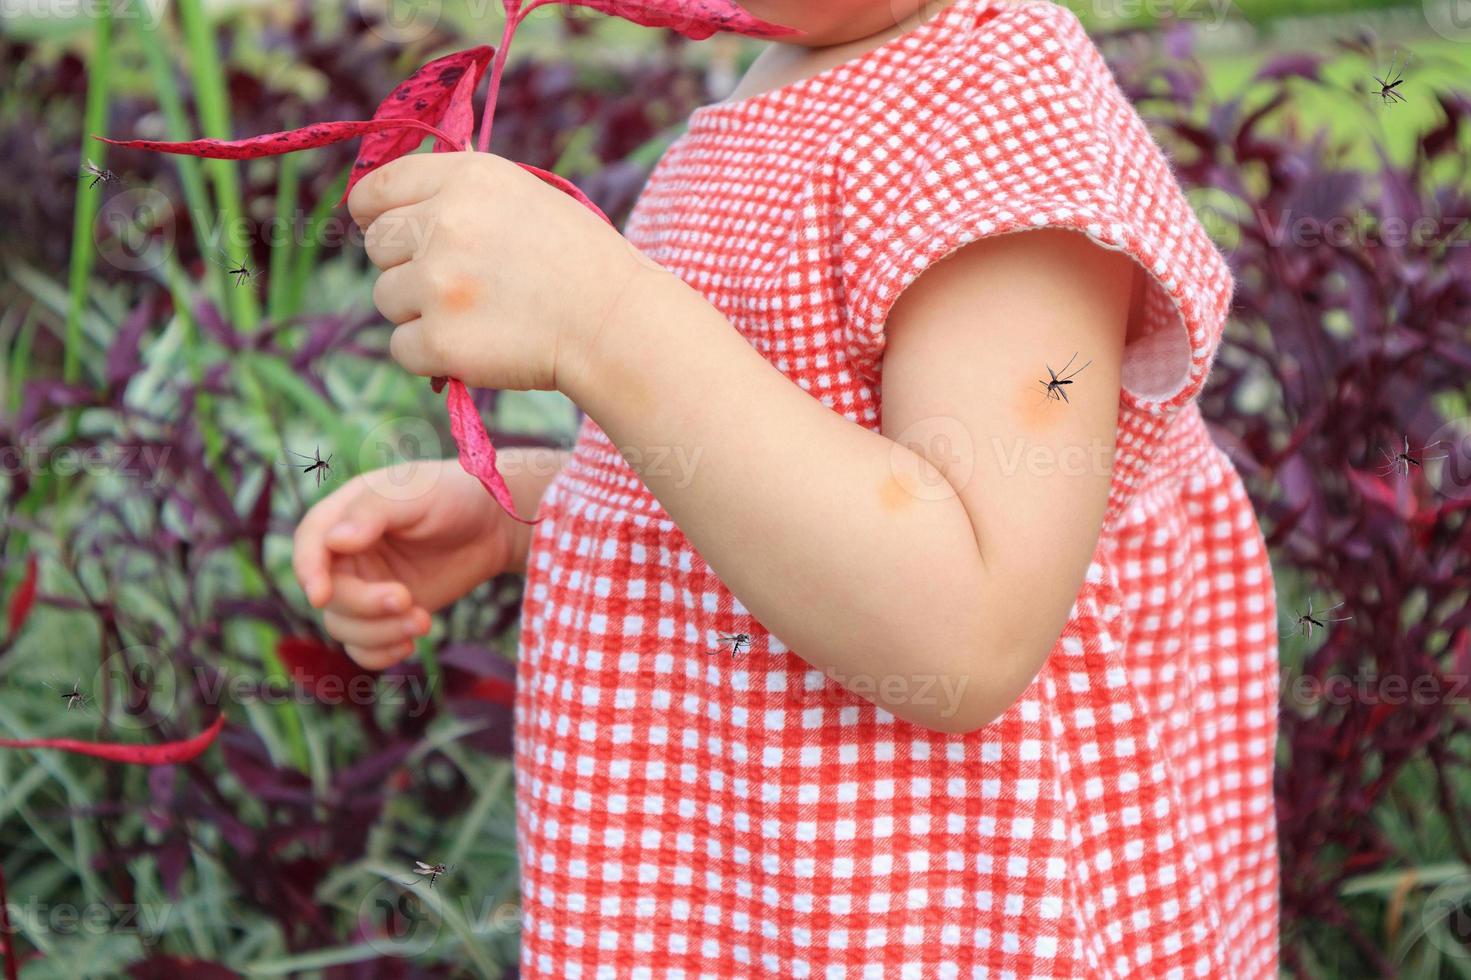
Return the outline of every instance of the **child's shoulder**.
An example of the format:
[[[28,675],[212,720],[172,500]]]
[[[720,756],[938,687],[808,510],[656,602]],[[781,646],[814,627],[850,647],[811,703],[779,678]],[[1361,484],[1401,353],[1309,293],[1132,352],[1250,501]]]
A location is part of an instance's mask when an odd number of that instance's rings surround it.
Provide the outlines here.
[[[984,70],[988,88],[1022,85],[1030,81],[1072,79],[1077,73],[1102,66],[1101,55],[1077,15],[1066,6],[1046,0],[957,0],[960,15],[930,57],[941,70],[977,72]],[[951,94],[959,96],[964,90],[953,88]]]
[[[1001,114],[1035,120],[1045,126],[1066,118],[1068,128],[1077,130],[1082,119],[1105,107],[1129,110],[1103,57],[1076,14],[1064,5],[1046,0],[957,0],[937,16],[936,26],[915,43],[895,46],[892,57],[868,78],[853,78],[856,99],[844,99],[862,106],[838,141],[844,148],[899,138],[913,146],[928,140],[947,145],[957,126],[973,132]]]

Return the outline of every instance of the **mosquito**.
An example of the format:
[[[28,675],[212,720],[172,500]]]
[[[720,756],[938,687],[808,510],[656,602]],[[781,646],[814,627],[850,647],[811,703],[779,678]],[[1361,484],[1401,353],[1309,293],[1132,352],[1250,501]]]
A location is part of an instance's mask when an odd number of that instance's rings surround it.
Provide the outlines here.
[[[94,188],[100,183],[111,183],[118,180],[117,176],[112,170],[99,167],[89,159],[84,164],[83,172],[77,176],[81,179],[91,179],[89,189]]]
[[[1412,54],[1406,56],[1404,64],[1396,70],[1395,63],[1396,56],[1392,58],[1389,71],[1386,77],[1373,76],[1380,86],[1378,94],[1384,104],[1389,105],[1397,101],[1404,102],[1408,101],[1401,93],[1395,90],[1404,82],[1404,72],[1410,61]]]
[[[234,278],[237,287],[247,284],[260,276],[261,272],[251,269],[247,263],[242,260],[237,262],[222,250],[216,249],[216,263],[226,269],[226,273]]]
[[[70,690],[64,691],[49,684],[45,684],[57,693],[60,699],[66,703],[66,710],[70,711],[77,708],[85,710],[90,699],[80,688],[79,680],[72,685]]]
[[[1064,387],[1073,383],[1073,379],[1091,364],[1091,360],[1070,374],[1067,373],[1077,356],[1076,352],[1060,372],[1053,371],[1049,364],[1047,368],[1051,380],[1037,382],[1044,386],[1046,399],[1051,400],[1060,400],[1070,403]]]
[[[423,861],[416,861],[414,872],[419,878],[427,878],[432,889],[439,878],[451,872],[453,868],[442,863],[431,864]]]
[[[1341,602],[1323,610],[1318,611],[1315,616],[1311,597],[1309,597],[1306,612],[1298,615],[1295,620],[1293,628],[1287,631],[1283,636],[1299,633],[1309,638],[1313,636],[1314,628],[1327,630],[1327,624],[1351,620],[1351,616],[1332,618],[1326,615],[1341,607],[1345,603]]]
[[[320,446],[315,449],[314,456],[309,456],[291,451],[293,455],[308,461],[307,463],[289,463],[285,465],[302,467],[304,475],[314,473],[316,485],[320,487],[323,478],[330,478],[330,464],[333,454],[329,454],[325,461],[320,455]]]
[[[1426,446],[1417,451],[1418,455],[1411,452],[1407,435],[1403,440],[1402,449],[1396,454],[1387,449],[1381,449],[1385,462],[1380,468],[1380,475],[1387,475],[1397,472],[1407,476],[1411,467],[1423,468],[1423,462],[1427,459],[1435,460],[1445,458],[1445,454],[1430,456],[1424,455],[1430,450],[1440,445],[1439,441]]]
[[[731,643],[733,654],[740,654],[749,646],[751,638],[749,634],[745,633],[728,634],[720,633],[719,637],[722,643]]]

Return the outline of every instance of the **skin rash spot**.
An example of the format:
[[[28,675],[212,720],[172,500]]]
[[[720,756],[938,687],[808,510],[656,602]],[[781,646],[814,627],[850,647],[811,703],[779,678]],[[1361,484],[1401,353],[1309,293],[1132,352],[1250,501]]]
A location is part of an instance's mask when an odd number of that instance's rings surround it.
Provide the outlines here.
[[[1060,400],[1049,399],[1042,384],[1034,382],[1029,385],[1020,386],[1013,403],[1013,407],[1016,417],[1027,431],[1035,433],[1051,430],[1064,419],[1069,404]]]
[[[904,486],[896,475],[890,475],[884,482],[880,489],[880,503],[887,512],[896,512],[907,506],[913,498],[909,491]]]
[[[461,278],[450,284],[441,298],[442,304],[446,312],[458,314],[467,312],[473,308],[478,297],[478,289],[476,283],[468,278]]]

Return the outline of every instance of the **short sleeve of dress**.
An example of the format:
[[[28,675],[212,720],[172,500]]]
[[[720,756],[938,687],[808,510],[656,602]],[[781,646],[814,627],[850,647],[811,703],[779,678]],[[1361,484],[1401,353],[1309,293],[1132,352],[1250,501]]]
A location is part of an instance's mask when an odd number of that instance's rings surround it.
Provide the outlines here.
[[[1126,348],[1123,366],[1124,401],[1141,413],[1167,417],[1199,392],[1215,354],[1234,286],[1232,275],[1185,198],[1163,154],[1073,13],[1053,2],[975,3],[943,48],[877,104],[839,150],[837,197],[847,353],[862,374],[882,358],[886,318],[898,297],[925,269],[966,244],[994,235],[1048,227],[1073,230],[1108,248],[1126,252],[1148,273],[1139,327]]]

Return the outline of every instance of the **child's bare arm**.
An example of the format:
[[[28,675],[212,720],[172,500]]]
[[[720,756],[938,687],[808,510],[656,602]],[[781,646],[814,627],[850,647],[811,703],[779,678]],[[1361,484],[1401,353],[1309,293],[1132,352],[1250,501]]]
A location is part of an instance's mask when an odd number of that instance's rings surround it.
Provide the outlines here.
[[[877,683],[877,702],[904,719],[946,731],[973,730],[1003,712],[1030,682],[1058,636],[1096,543],[1106,502],[1120,391],[1120,369],[1134,265],[1074,233],[1034,231],[967,246],[906,289],[889,320],[882,435],[829,411],[760,356],[715,307],[564,195],[490,154],[429,154],[400,159],[361,180],[348,202],[382,274],[374,298],[396,328],[390,349],[402,365],[425,376],[452,375],[478,386],[560,389],[574,398],[608,433],[633,462],[663,458],[653,449],[678,448],[698,463],[692,475],[644,466],[641,477],[717,573],[767,629],[841,682]],[[958,710],[884,694],[931,678],[959,689]],[[950,418],[975,464],[968,478],[924,426],[931,418]],[[1062,398],[1048,399],[1040,381],[1074,355],[1088,366]],[[950,483],[941,494],[919,490],[925,479]],[[906,429],[919,434],[919,452],[906,446]]]
[[[695,291],[654,278],[626,298],[567,389],[621,447],[679,446],[700,459],[691,481],[651,467],[642,477],[714,570],[766,628],[840,682],[861,677],[881,705],[904,719],[945,731],[971,730],[998,716],[1022,693],[1059,637],[1096,544],[1108,493],[1120,389],[1119,375],[1134,265],[1070,232],[1042,231],[976,243],[935,266],[906,291],[890,316],[883,380],[883,435],[870,432],[831,412],[777,372]],[[944,680],[960,691],[960,709],[947,714],[946,702],[915,704],[883,697],[887,677],[894,693],[922,690],[921,679]],[[1049,398],[1042,383],[1074,354],[1087,367],[1061,397]]]

